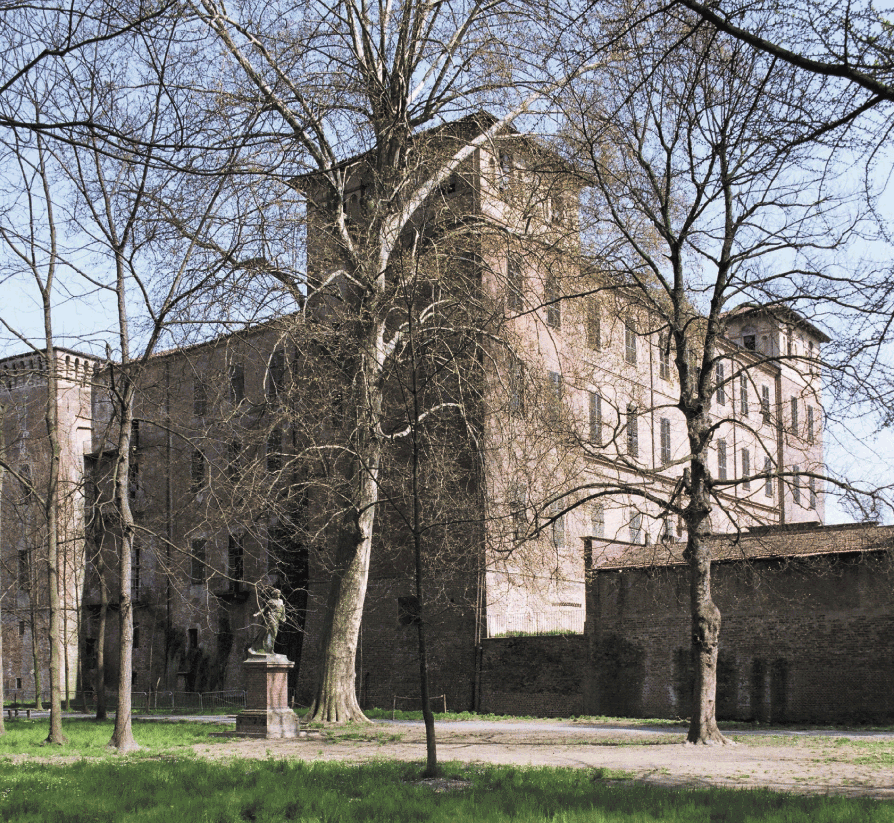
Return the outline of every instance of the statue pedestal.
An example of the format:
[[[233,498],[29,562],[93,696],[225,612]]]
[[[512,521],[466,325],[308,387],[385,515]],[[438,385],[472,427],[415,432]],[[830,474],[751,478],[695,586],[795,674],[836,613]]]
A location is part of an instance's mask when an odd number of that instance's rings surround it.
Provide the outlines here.
[[[246,708],[236,717],[236,735],[263,738],[293,738],[298,736],[298,718],[288,706],[287,676],[294,663],[282,655],[252,655],[242,663],[246,678]]]

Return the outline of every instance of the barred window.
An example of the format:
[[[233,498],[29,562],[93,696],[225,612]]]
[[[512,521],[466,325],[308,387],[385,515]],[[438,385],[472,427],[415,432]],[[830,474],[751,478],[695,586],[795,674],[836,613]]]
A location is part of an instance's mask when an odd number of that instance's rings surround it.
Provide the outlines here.
[[[592,444],[598,446],[602,445],[602,399],[600,394],[596,392],[589,392],[589,439]]]
[[[524,277],[522,271],[521,263],[517,255],[513,254],[509,254],[507,262],[506,301],[506,306],[508,310],[518,312],[523,310]]]
[[[509,396],[508,409],[511,415],[523,415],[525,408],[525,367],[521,359],[512,354],[509,369]]]
[[[642,513],[637,512],[632,515],[629,524],[629,535],[631,543],[640,544],[642,541]]]
[[[635,331],[631,322],[627,321],[625,324],[625,359],[628,364],[636,365],[637,361],[637,336]]]
[[[588,305],[587,326],[587,344],[590,349],[599,349],[602,347],[601,324],[601,311],[599,303],[595,298],[591,298]]]
[[[190,488],[193,493],[200,491],[206,484],[207,475],[205,458],[203,454],[199,449],[194,449],[191,458],[191,476]]]
[[[670,335],[664,332],[659,339],[659,375],[661,379],[670,380],[671,373],[670,370]]]
[[[717,442],[718,479],[723,481],[727,480],[727,445],[725,439],[719,439]]]
[[[747,416],[749,412],[748,381],[746,373],[742,373],[740,376],[740,411],[743,416]]]
[[[192,584],[204,584],[207,572],[206,565],[206,540],[202,538],[191,540],[190,546],[191,556],[191,572],[190,576]]]
[[[716,400],[719,405],[726,405],[725,375],[725,367],[724,363],[720,362],[715,365]]]
[[[747,490],[751,488],[750,480],[747,479],[751,472],[750,461],[750,450],[744,447],[741,451],[741,468],[743,479],[743,488]]]
[[[638,445],[638,421],[637,406],[630,403],[627,407],[627,453],[632,457],[638,457],[639,450]]]
[[[661,418],[660,423],[660,452],[662,465],[668,465],[671,461],[671,427],[669,418]]]
[[[604,538],[605,534],[605,509],[603,500],[598,500],[593,502],[591,509],[591,526],[592,536],[599,538]]]
[[[770,394],[769,388],[766,384],[761,387],[761,411],[763,422],[767,423],[770,422],[771,417]]]
[[[773,497],[773,476],[772,478],[773,466],[772,461],[769,457],[765,457],[764,464],[764,472],[766,476],[765,478],[764,491],[766,497],[771,498]]]
[[[552,277],[548,277],[545,282],[544,291],[544,301],[546,305],[546,321],[548,326],[555,329],[561,328],[561,306],[559,290],[556,280]]]

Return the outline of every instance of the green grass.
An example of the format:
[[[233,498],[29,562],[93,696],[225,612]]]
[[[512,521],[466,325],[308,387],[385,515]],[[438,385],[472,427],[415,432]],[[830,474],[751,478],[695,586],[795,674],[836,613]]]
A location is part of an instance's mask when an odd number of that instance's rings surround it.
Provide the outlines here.
[[[576,716],[567,718],[546,718],[550,721],[582,723],[640,725],[679,726],[684,722],[678,719],[640,718],[626,718],[602,716]],[[472,721],[476,720],[501,722],[528,721],[543,719],[530,716],[506,715],[500,715],[463,711],[465,712],[435,712],[433,717],[437,720],[448,721]],[[387,719],[392,719],[392,710],[385,708],[370,708],[363,711],[370,720]],[[422,720],[422,710],[402,711],[397,709],[394,713],[394,719],[403,720]]]
[[[49,722],[46,718],[27,720],[20,718],[5,723],[7,734],[0,738],[0,759],[20,755],[33,755],[41,757],[62,756],[100,757],[114,754],[105,750],[115,725],[112,720],[98,721],[87,718],[63,719],[63,732],[70,742],[60,747],[43,746],[42,742],[47,736]],[[144,721],[134,720],[133,725],[133,734],[138,743],[149,754],[187,748],[197,743],[221,742],[227,739],[209,737],[210,733],[223,731],[226,727],[222,726],[184,721],[177,722]]]
[[[619,782],[602,773],[568,769],[531,769],[448,765],[447,777],[468,781],[467,786],[439,793],[417,781],[419,765],[378,762],[362,765],[274,760],[217,762],[194,759],[80,760],[65,766],[0,763],[0,818],[7,823],[152,823],[184,820],[193,823],[280,823],[287,820],[308,823],[417,823],[652,823],[733,823],[890,823],[894,818],[894,804],[840,797],[792,796],[761,790],[673,790],[627,781]]]

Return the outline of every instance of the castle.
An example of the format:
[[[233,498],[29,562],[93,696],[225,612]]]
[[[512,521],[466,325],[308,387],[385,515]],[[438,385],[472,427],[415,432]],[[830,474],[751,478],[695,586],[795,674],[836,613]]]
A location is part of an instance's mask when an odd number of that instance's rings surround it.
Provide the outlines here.
[[[499,332],[499,343],[479,345],[473,368],[475,448],[467,443],[450,456],[467,474],[450,482],[456,527],[442,530],[450,561],[432,569],[432,688],[456,708],[482,707],[486,640],[514,636],[583,635],[588,617],[587,568],[621,568],[632,547],[670,546],[683,536],[682,525],[654,500],[674,497],[689,448],[680,412],[673,358],[661,326],[623,283],[613,289],[581,252],[577,203],[579,185],[556,159],[526,137],[507,135],[479,146],[425,207],[415,225],[445,263],[443,278],[463,278],[470,300]],[[342,399],[335,379],[312,382],[304,334],[309,311],[323,324],[338,312],[326,298],[297,314],[153,356],[142,371],[135,407],[130,495],[139,531],[130,576],[134,606],[134,691],[207,691],[238,687],[259,586],[283,587],[292,619],[279,642],[296,664],[297,700],[306,700],[314,677],[328,577],[325,518],[333,497],[316,469],[296,484],[292,474],[314,436],[332,436]],[[713,472],[723,482],[711,524],[715,534],[743,534],[751,528],[823,523],[823,490],[812,475],[823,473],[820,347],[829,340],[821,330],[790,310],[748,304],[729,311],[715,374]],[[97,689],[97,659],[103,634],[106,684],[114,683],[115,599],[116,525],[107,472],[114,453],[109,367],[88,354],[57,349],[58,407],[63,439],[62,593],[66,681],[70,691]],[[7,691],[30,696],[38,671],[46,685],[46,606],[39,569],[46,534],[31,490],[7,473],[3,484],[0,541],[4,680]],[[357,664],[361,704],[389,703],[394,695],[415,693],[412,568],[394,513],[382,502]],[[47,446],[42,426],[47,370],[39,353],[0,360],[6,462],[38,489],[46,476]],[[308,272],[320,284],[339,262],[325,231],[324,211],[308,183]],[[312,391],[331,422],[298,423],[291,398]],[[360,164],[341,208],[360,226],[364,218],[364,173]],[[472,226],[459,244],[448,241],[444,226]]]

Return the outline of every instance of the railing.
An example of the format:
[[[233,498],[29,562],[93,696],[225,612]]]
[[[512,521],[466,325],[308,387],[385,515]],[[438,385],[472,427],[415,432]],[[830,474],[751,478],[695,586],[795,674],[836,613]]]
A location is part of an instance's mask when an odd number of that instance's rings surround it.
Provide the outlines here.
[[[191,714],[214,713],[226,709],[232,709],[234,713],[245,708],[245,690],[227,690],[211,692],[183,692],[171,691],[131,692],[131,706],[133,712],[152,711]],[[74,707],[92,712],[96,707],[96,695],[92,692],[79,693],[73,703]],[[117,706],[117,691],[107,690],[105,696],[106,709],[113,712]]]
[[[487,619],[488,638],[500,637],[575,634],[582,634],[584,630],[584,610],[580,608],[569,608],[561,610],[533,612],[503,613],[488,614]]]

